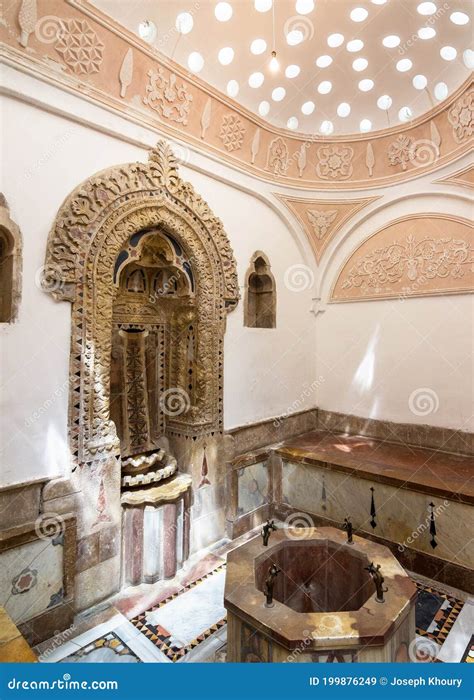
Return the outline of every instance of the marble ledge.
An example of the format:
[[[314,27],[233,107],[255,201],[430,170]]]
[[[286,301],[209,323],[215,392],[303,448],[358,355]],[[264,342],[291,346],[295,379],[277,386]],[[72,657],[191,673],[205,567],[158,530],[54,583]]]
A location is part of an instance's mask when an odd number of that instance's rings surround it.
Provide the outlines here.
[[[151,505],[156,506],[163,503],[168,503],[175,500],[188,491],[192,483],[192,478],[186,474],[180,474],[174,477],[168,482],[152,488],[141,489],[134,491],[126,491],[122,494],[121,499],[122,505],[136,506],[147,505]]]
[[[281,458],[289,462],[307,464],[348,473],[358,477],[428,494],[431,496],[474,505],[474,478],[472,457],[441,452],[437,450],[408,446],[359,435],[339,435],[325,431],[314,431],[286,441],[276,451]]]

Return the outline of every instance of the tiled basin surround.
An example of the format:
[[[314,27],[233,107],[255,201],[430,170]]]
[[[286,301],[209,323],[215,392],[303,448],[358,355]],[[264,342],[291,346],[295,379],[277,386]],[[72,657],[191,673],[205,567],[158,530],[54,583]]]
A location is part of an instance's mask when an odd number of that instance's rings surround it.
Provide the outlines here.
[[[342,523],[345,517],[350,517],[356,531],[366,533],[397,543],[400,548],[415,549],[470,569],[474,569],[474,552],[468,543],[474,528],[474,510],[471,505],[444,498],[438,498],[407,488],[400,488],[337,471],[332,465],[318,465],[282,461],[281,502],[301,511],[333,521]],[[430,503],[434,504],[437,546],[434,550],[430,542]],[[375,528],[371,524],[371,500],[373,493],[376,514],[374,518]]]

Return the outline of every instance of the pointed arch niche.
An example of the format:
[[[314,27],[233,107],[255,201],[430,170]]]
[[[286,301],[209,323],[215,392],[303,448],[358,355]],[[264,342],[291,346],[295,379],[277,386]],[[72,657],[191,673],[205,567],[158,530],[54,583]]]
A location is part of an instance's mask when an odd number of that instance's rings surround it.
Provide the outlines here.
[[[276,328],[276,289],[275,280],[271,270],[271,266],[268,257],[261,251],[256,251],[251,258],[250,265],[247,271],[245,281],[244,320],[244,326],[254,328]]]
[[[148,162],[122,165],[98,173],[76,188],[63,204],[57,216],[48,241],[43,286],[56,299],[72,302],[72,317],[69,418],[71,447],[77,465],[152,448],[161,436],[193,438],[219,433],[222,429],[222,389],[223,339],[227,312],[235,307],[239,297],[235,259],[221,222],[189,184],[179,177],[175,158],[169,145],[161,140],[150,153]],[[125,401],[111,409],[111,394],[117,394],[117,373],[137,363],[155,368],[143,376],[143,386],[133,383],[134,396],[128,395],[136,420],[134,425],[124,417]],[[128,361],[117,363],[119,353],[127,355]],[[161,410],[150,411],[148,401]]]
[[[11,218],[8,205],[3,194],[0,192],[0,323],[13,323],[17,318],[21,294],[21,271],[22,241],[19,228]]]

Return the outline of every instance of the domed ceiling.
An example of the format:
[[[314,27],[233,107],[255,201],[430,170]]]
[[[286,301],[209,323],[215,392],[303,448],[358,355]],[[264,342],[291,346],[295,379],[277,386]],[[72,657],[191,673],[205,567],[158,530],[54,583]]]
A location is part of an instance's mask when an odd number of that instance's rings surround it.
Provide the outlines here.
[[[473,5],[470,1],[424,2],[417,0],[249,0],[218,2],[211,0],[135,0],[131,1],[93,0],[94,4],[158,50],[273,125],[305,133],[344,134],[378,130],[419,116],[446,98],[469,76],[474,65],[474,53],[471,46]]]

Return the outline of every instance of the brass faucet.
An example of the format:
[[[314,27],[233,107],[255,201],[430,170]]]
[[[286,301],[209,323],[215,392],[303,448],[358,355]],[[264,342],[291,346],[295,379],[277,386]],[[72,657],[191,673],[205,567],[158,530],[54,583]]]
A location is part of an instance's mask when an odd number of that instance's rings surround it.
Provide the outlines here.
[[[344,519],[343,529],[347,531],[347,543],[349,544],[353,544],[353,526],[351,521],[349,517]]]
[[[365,567],[365,570],[369,571],[375,585],[376,589],[376,602],[382,603],[386,601],[384,601],[384,593],[388,591],[387,587],[383,585],[384,583],[384,578],[380,571],[381,566],[379,564],[375,567],[373,562],[371,562],[368,567]]]
[[[273,592],[276,576],[282,571],[274,564],[272,564],[268,571],[267,577],[264,584],[264,593],[266,597],[266,607],[273,607]]]
[[[269,538],[272,530],[276,531],[278,529],[277,528],[274,523],[274,520],[267,520],[267,521],[263,526],[261,531],[261,535],[263,539],[263,546],[268,546]]]

